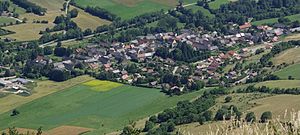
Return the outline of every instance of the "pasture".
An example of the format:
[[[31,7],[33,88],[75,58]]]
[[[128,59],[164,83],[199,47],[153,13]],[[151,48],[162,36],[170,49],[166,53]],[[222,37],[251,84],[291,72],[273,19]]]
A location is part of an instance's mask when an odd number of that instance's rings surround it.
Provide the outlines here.
[[[190,6],[188,6],[187,9],[191,9],[193,12],[200,11],[205,15],[209,17],[214,17],[214,14],[210,13],[210,11],[200,6],[194,5]]]
[[[281,78],[279,79],[284,79],[286,80],[290,77],[288,76],[292,76],[294,79],[299,80],[300,80],[300,64],[293,64],[295,65],[291,65],[274,73],[276,75],[279,77]]]
[[[35,100],[16,108],[20,111],[20,115],[11,118],[9,111],[0,115],[0,129],[4,129],[13,126],[24,128],[35,129],[41,126],[47,131],[57,127],[65,125],[97,129],[89,134],[99,134],[108,133],[113,131],[120,130],[131,121],[135,121],[144,118],[168,108],[175,106],[178,101],[185,100],[190,100],[199,96],[203,92],[200,91],[179,96],[169,97],[162,93],[156,89],[142,88],[124,85],[117,87],[105,92],[94,91],[92,86],[97,86],[100,82],[91,82],[65,89]],[[91,85],[89,87],[85,84]]]
[[[259,87],[264,86],[272,88],[300,88],[300,80],[277,80],[275,81],[267,81],[258,83],[254,86]]]
[[[256,25],[271,24],[277,23],[278,22],[278,18],[269,18],[271,19],[267,19],[256,21],[255,21],[251,24]],[[300,21],[300,14],[297,14],[288,16],[284,17],[287,18],[291,20],[292,21],[298,21],[296,20]]]
[[[99,0],[75,0],[75,2],[78,6],[82,7],[93,6],[97,6],[105,9],[109,11],[110,12],[115,14],[123,19],[129,19],[142,14],[157,11],[164,9],[165,11],[169,9],[174,8],[178,4],[178,0],[162,0],[164,1],[156,0]],[[184,0],[184,4],[187,4],[197,2],[197,0]]]
[[[279,65],[283,63],[285,63],[290,64],[294,62],[295,63],[296,63],[300,62],[300,47],[296,48],[292,48],[287,50],[283,52],[282,52],[273,58],[272,59],[272,63],[273,61],[274,65]]]
[[[31,96],[25,97],[12,94],[4,97],[0,98],[0,114],[11,110],[22,105],[32,101],[36,99],[40,98],[55,92],[68,88],[76,85],[82,83],[92,80],[94,78],[92,78],[88,76],[78,76],[80,77],[73,78],[64,82],[55,82],[47,80],[43,81],[38,81],[37,79],[37,88],[36,86],[33,90],[33,94]]]
[[[72,19],[80,28],[84,30],[88,28],[92,29],[93,30],[94,30],[99,26],[106,24],[110,24],[111,22],[104,19],[99,18],[95,16],[93,16],[85,12],[81,9],[71,6],[70,5],[70,9],[72,9],[76,8],[79,12],[78,11],[78,15],[77,17]]]
[[[49,27],[53,27],[55,25],[47,24],[41,24],[29,23],[25,23],[23,24],[15,25],[11,26],[3,27],[3,29],[15,32],[14,34],[6,35],[1,37],[9,37],[17,40],[18,41],[22,41],[35,40],[41,37],[42,35],[39,34],[40,31],[44,30]]]
[[[300,100],[300,96],[298,95],[278,95],[270,97],[269,97],[252,101],[254,103],[258,104],[258,106],[251,109],[249,110],[255,112],[256,115],[259,116],[264,112],[266,111],[270,111],[272,112],[274,117],[276,117],[279,115],[282,117],[284,114],[286,109],[288,113],[289,112],[292,112],[290,111],[295,110],[297,113],[300,109],[300,103],[299,105]],[[290,116],[289,113],[288,116]]]

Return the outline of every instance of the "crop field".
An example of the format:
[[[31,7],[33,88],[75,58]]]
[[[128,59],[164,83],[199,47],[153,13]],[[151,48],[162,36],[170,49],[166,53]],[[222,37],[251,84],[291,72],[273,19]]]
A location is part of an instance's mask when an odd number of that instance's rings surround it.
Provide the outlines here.
[[[290,76],[291,76],[295,79],[300,80],[300,64],[294,64],[296,65],[291,65],[285,68],[280,70],[280,71],[273,73],[282,79],[288,79],[289,77]]]
[[[0,114],[11,110],[22,105],[32,101],[36,99],[40,98],[55,92],[68,88],[76,85],[82,83],[92,80],[94,78],[92,78],[88,76],[81,76],[66,81],[64,82],[55,82],[47,80],[45,81],[37,81],[37,88],[36,86],[33,90],[33,94],[31,96],[25,97],[20,96],[12,94],[13,95],[10,95],[0,98]]]
[[[254,86],[258,87],[265,86],[272,88],[300,88],[300,80],[277,80],[275,81],[267,81],[258,83]]]
[[[300,47],[296,48],[292,48],[285,51],[281,53],[272,59],[272,62],[276,65],[283,64],[281,63],[286,63],[290,64],[294,62],[295,63],[296,63],[300,62]]]
[[[253,23],[251,24],[256,25],[271,24],[276,23],[278,22],[278,18],[269,18],[271,19],[266,19],[253,22]],[[292,21],[298,21],[296,20],[300,21],[300,14],[297,14],[288,16],[284,17],[287,18],[291,20]]]
[[[63,7],[63,3],[66,1],[64,0],[29,0],[29,1],[34,3],[44,8],[47,8],[47,12],[60,11]]]
[[[91,88],[90,89],[97,91],[108,91],[121,86],[124,85],[119,83],[109,81],[94,80],[90,81],[82,84],[87,86]]]
[[[178,4],[178,0],[75,0],[76,4],[81,7],[92,6],[97,6],[105,9],[109,11],[110,12],[115,14],[123,19],[127,19],[146,13],[151,12],[158,11],[162,9],[167,10],[173,8]],[[184,0],[184,4],[192,3],[197,2],[197,0]]]
[[[45,131],[61,126],[73,126],[91,128],[96,130],[88,134],[101,134],[110,132],[121,129],[131,121],[135,121],[147,117],[152,114],[158,113],[164,109],[175,106],[178,101],[185,100],[190,100],[199,96],[203,92],[200,91],[179,96],[169,97],[156,89],[142,88],[124,85],[105,92],[99,92],[92,89],[96,86],[104,82],[93,81],[62,90],[41,98],[37,99],[32,102],[27,103],[17,108],[18,112],[19,110],[21,114],[15,117],[11,117],[9,111],[0,115],[0,130],[6,129],[8,127],[14,126],[24,128],[35,129],[42,126]],[[103,85],[101,87],[106,88]]]

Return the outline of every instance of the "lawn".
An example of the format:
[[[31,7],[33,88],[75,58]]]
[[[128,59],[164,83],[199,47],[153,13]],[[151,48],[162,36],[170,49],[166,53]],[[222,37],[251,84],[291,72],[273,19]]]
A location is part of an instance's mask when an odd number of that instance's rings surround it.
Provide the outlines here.
[[[281,63],[286,63],[290,64],[294,62],[295,63],[296,63],[300,62],[300,47],[296,48],[292,48],[287,50],[283,52],[282,52],[272,59],[272,62],[276,65],[283,64]]]
[[[272,88],[300,88],[300,80],[277,80],[275,81],[267,81],[258,83],[254,86],[258,87],[265,86]]]
[[[180,96],[169,97],[162,93],[156,89],[142,88],[124,85],[105,92],[98,92],[85,85],[78,85],[71,88],[61,91],[56,92],[50,95],[37,99],[31,102],[16,108],[20,111],[20,115],[13,117],[9,116],[11,112],[7,112],[0,115],[0,129],[4,129],[10,126],[35,129],[41,126],[46,130],[65,125],[72,126],[76,126],[97,129],[89,134],[98,134],[109,133],[113,131],[120,130],[131,121],[135,121],[149,116],[149,115],[157,113],[167,108],[175,106],[178,101],[185,100],[190,100],[199,96],[203,92],[200,91]],[[89,85],[94,85],[97,83],[93,82]]]
[[[68,88],[76,85],[82,83],[92,80],[94,78],[92,78],[88,76],[79,76],[81,77],[77,77],[64,82],[55,82],[47,80],[43,81],[37,81],[37,87],[34,88],[33,93],[32,95],[28,97],[24,97],[15,95],[9,95],[0,99],[0,114],[11,110],[22,105],[32,101],[36,99],[40,98],[55,92]]]
[[[293,64],[295,65],[291,65],[285,68],[280,70],[280,71],[273,73],[282,79],[288,79],[289,76],[291,76],[295,79],[300,80],[300,64]]]
[[[147,13],[156,11],[160,11],[162,9],[167,10],[173,8],[178,4],[178,0],[144,0],[75,0],[76,4],[81,7],[92,6],[97,6],[105,9],[109,11],[110,12],[115,14],[123,19],[129,19],[133,17]],[[197,0],[184,0],[184,4],[192,3],[197,2]]]
[[[269,18],[271,19],[266,19],[253,22],[252,24],[255,25],[271,24],[277,23],[278,22],[278,18]],[[297,14],[288,16],[284,17],[287,18],[291,20],[292,21],[298,21],[296,20],[300,21],[300,14]]]

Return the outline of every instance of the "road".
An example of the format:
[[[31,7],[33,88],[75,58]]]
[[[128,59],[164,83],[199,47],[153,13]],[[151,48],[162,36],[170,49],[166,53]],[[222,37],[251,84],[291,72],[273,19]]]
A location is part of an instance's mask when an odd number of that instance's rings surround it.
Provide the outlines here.
[[[71,0],[68,0],[66,3],[65,11],[66,15],[68,14],[68,10],[69,4]]]
[[[39,45],[40,47],[51,46],[55,46],[57,43],[57,41],[50,41],[50,42]],[[96,35],[101,34],[105,34],[108,32],[106,31],[104,32],[99,33],[88,35],[83,37],[83,39],[87,39],[95,36]],[[76,41],[76,38],[72,39],[69,39],[61,41],[63,43],[67,43],[71,42]],[[183,5],[183,7],[187,7],[192,6],[198,4],[196,3],[189,3],[191,4],[187,4]],[[132,24],[132,25],[127,28],[129,28],[133,27],[137,24]],[[122,28],[118,28],[115,30],[120,30],[124,28],[125,27],[120,27]],[[67,2],[67,6],[70,4],[68,3],[72,0],[70,0]],[[68,12],[67,9],[68,10],[66,7],[66,13]],[[176,10],[176,8],[172,9],[175,10]],[[168,14],[168,12],[164,13],[167,14]]]

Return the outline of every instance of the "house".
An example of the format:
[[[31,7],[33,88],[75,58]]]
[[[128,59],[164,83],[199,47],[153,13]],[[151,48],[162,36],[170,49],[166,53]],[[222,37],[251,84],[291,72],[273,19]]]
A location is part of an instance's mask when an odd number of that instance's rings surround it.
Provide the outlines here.
[[[244,29],[250,28],[252,26],[251,23],[245,23],[244,25],[241,25],[240,24],[239,29],[243,30]]]
[[[14,79],[10,82],[23,84],[27,84],[34,81],[31,80],[28,80],[23,78],[18,78]]]

